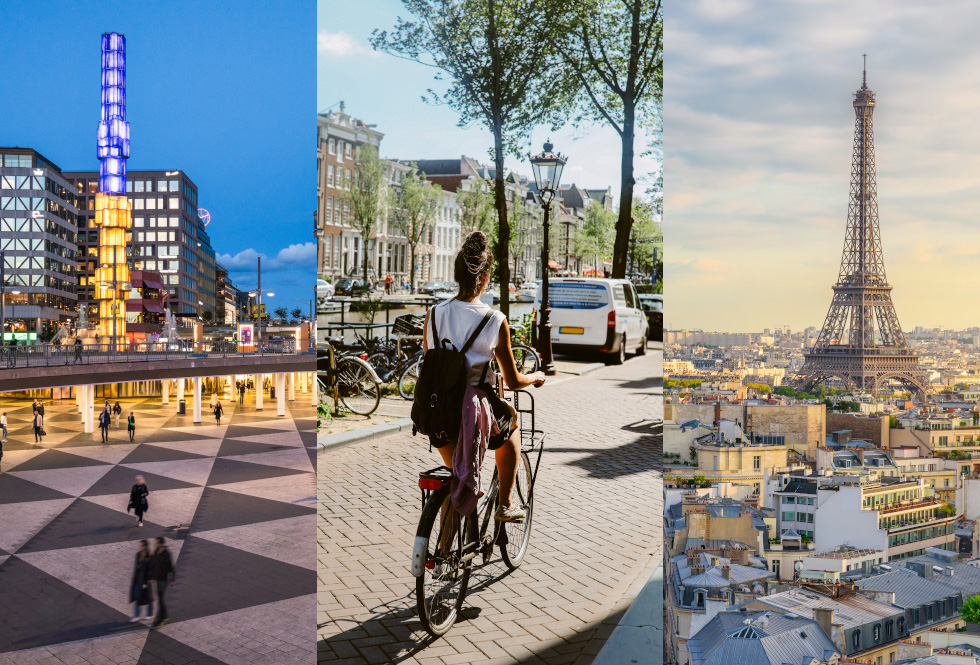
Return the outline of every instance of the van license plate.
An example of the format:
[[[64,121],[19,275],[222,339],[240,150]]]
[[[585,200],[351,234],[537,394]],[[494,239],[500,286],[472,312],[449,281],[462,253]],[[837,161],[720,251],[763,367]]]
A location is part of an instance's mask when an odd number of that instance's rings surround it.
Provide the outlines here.
[[[580,327],[559,327],[559,333],[564,334],[580,334],[578,335],[584,334],[584,328]]]

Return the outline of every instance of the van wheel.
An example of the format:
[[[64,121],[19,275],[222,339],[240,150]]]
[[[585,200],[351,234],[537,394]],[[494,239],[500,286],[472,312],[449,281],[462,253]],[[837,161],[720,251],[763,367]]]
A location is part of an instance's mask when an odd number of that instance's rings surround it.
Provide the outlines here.
[[[621,365],[625,362],[626,356],[626,339],[625,335],[621,338],[618,351],[607,359],[607,364],[614,365]]]
[[[643,356],[647,354],[647,349],[648,341],[645,335],[641,341],[641,345],[637,348],[636,353],[637,356]]]

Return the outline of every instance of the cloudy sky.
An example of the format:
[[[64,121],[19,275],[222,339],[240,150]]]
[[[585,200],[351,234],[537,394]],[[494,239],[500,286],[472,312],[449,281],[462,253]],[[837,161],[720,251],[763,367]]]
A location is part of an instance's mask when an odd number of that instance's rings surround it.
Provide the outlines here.
[[[427,104],[420,98],[430,88],[442,90],[434,79],[435,69],[373,51],[368,41],[373,29],[392,30],[399,16],[410,18],[399,0],[371,0],[371,11],[350,11],[350,3],[334,0],[319,0],[317,24],[317,109],[323,111],[344,100],[347,113],[375,125],[385,136],[381,144],[381,156],[401,159],[456,158],[463,154],[490,164],[489,149],[492,145],[492,135],[481,123],[462,129],[457,126],[459,116],[447,107]],[[570,157],[562,178],[563,184],[575,183],[587,188],[603,188],[609,184],[618,200],[621,144],[615,130],[599,125],[580,129],[569,127],[556,132],[540,126],[533,131],[529,144],[537,154],[546,138],[551,137],[557,150]],[[641,182],[640,194],[647,186],[646,175],[654,172],[657,165],[653,157],[640,157],[635,164],[635,175]],[[508,157],[506,167],[529,176],[532,172],[527,161]],[[637,140],[637,150],[646,149],[646,138]]]
[[[980,6],[970,2],[923,3],[826,1],[773,3],[748,0],[665,2],[665,258],[667,327],[750,332],[789,324],[794,330],[823,324],[838,273],[847,211],[854,118],[851,95],[861,84],[862,53],[868,53],[868,86],[876,93],[875,136],[879,211],[885,264],[899,318],[905,331],[916,326],[958,328],[980,325],[980,311],[975,310],[976,266],[980,258],[980,84]]]
[[[100,109],[101,33],[115,30],[127,36],[127,113],[132,135],[128,170],[182,169],[198,185],[200,206],[210,211],[211,221],[207,229],[216,252],[238,288],[256,288],[256,255],[263,255],[263,287],[277,296],[263,299],[271,311],[279,306],[306,311],[314,289],[316,251],[312,236],[316,201],[314,104],[315,100],[315,0],[285,3],[253,2],[245,12],[235,0],[176,0],[166,3],[86,3],[52,0],[43,4],[21,1],[3,2],[0,24],[3,70],[0,87],[0,144],[35,148],[64,170],[97,170],[96,133]]]

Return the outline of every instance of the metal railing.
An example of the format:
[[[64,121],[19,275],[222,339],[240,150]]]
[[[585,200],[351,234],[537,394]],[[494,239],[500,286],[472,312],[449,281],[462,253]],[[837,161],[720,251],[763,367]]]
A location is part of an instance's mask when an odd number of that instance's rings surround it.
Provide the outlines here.
[[[207,357],[217,358],[255,356],[272,356],[293,355],[299,353],[316,353],[315,340],[310,339],[304,348],[297,348],[297,341],[292,339],[281,340],[264,340],[259,344],[243,344],[233,341],[201,342],[197,343],[188,341],[125,344],[114,350],[111,343],[55,345],[46,344],[25,346],[0,346],[0,370],[21,368],[144,362],[176,360]]]

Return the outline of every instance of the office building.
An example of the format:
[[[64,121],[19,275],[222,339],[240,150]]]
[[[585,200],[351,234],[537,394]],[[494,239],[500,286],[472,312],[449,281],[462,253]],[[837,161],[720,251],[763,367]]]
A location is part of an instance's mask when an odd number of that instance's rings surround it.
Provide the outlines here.
[[[3,254],[4,272],[3,296],[5,325],[4,339],[15,337],[22,341],[49,337],[63,324],[70,324],[76,319],[77,283],[75,267],[77,248],[76,232],[78,212],[75,187],[59,168],[35,150],[27,148],[0,148],[0,250]]]

